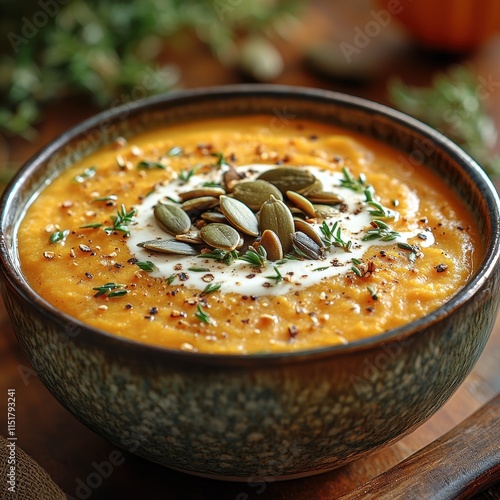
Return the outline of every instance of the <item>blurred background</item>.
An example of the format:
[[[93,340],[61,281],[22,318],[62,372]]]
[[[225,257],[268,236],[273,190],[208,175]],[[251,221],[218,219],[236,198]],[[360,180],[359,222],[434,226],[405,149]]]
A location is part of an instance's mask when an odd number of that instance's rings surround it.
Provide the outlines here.
[[[404,110],[440,129],[467,149],[491,175],[500,170],[500,163],[496,155],[496,127],[500,121],[500,2],[493,0],[440,0],[206,0],[155,0],[99,2],[95,0],[43,0],[28,2],[0,0],[0,150],[1,178],[4,183],[13,171],[44,144],[70,126],[100,110],[147,96],[176,89],[246,82],[263,82],[307,86],[337,90],[369,98]]]
[[[500,127],[500,1],[494,0],[142,0],[100,2],[96,0],[0,0],[0,191],[15,171],[32,155],[66,129],[101,110],[155,94],[196,87],[254,82],[307,86],[345,92],[390,105],[415,116],[445,133],[470,153],[500,187],[500,161],[497,131]],[[251,485],[233,485],[189,478],[126,454],[126,464],[92,494],[92,498],[144,498],[144,482],[162,498],[251,498],[274,499],[331,498],[373,477],[452,428],[500,390],[500,319],[488,346],[470,378],[440,412],[414,434],[385,451],[334,472],[308,480],[269,485],[262,495]],[[19,388],[18,421],[22,447],[68,492],[75,492],[77,481],[93,470],[90,464],[108,457],[113,446],[86,429],[59,405],[38,380],[17,345],[3,306],[0,307],[0,359],[0,386]],[[500,484],[482,498],[500,498]]]

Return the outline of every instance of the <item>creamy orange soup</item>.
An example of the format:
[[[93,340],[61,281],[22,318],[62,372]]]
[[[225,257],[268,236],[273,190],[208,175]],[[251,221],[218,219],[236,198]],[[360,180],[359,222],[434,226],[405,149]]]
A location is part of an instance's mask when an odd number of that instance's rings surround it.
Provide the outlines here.
[[[296,350],[347,343],[384,332],[426,315],[447,301],[465,284],[476,268],[474,249],[480,239],[470,215],[455,194],[425,167],[410,168],[405,156],[378,142],[322,124],[296,120],[278,130],[270,130],[267,116],[205,121],[151,131],[106,147],[72,166],[43,189],[30,206],[20,226],[18,240],[22,269],[31,286],[46,300],[72,317],[115,335],[175,349],[213,353],[254,353]],[[259,199],[261,184],[238,185],[258,180],[275,193]]]

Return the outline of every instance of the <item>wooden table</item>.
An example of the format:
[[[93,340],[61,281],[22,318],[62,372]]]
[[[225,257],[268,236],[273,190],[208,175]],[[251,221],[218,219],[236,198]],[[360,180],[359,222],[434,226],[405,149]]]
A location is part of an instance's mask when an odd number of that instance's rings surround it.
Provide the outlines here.
[[[500,318],[482,356],[471,374],[448,402],[427,422],[417,430],[391,447],[333,472],[310,478],[280,483],[270,482],[262,484],[219,482],[196,478],[174,472],[124,452],[124,460],[100,486],[91,490],[90,499],[133,499],[137,498],[206,499],[330,499],[348,492],[391,467],[456,426],[500,391],[500,372],[497,367],[500,356]],[[78,498],[84,498],[78,487],[94,470],[94,464],[107,460],[115,447],[90,431],[59,405],[39,380],[18,346],[4,307],[0,305],[0,385],[2,422],[6,412],[7,388],[16,388],[18,445],[34,458],[66,493]],[[329,25],[320,11],[309,9],[304,24],[316,28],[300,35],[295,44],[283,43],[279,46],[285,56],[287,69],[276,82],[340,90],[386,103],[387,80],[391,75],[399,74],[408,81],[420,84],[428,82],[433,71],[443,69],[452,62],[461,61],[461,57],[440,56],[410,47],[395,57],[389,66],[368,84],[355,86],[323,78],[311,72],[302,61],[300,47],[302,43],[324,37]],[[9,139],[11,160],[21,163],[63,130],[94,112],[86,101],[66,99],[47,110],[40,127],[40,136],[32,143]],[[170,50],[165,57],[178,62],[183,70],[183,87],[241,82],[246,80],[239,73],[222,67],[202,47],[189,53],[189,64],[185,64],[186,56],[179,50]],[[500,63],[500,44],[494,44],[492,50],[476,54],[471,58],[478,63],[482,75],[494,74]],[[500,91],[491,95],[490,108],[500,126]],[[491,489],[483,498],[500,498],[500,487]],[[413,498],[409,491],[407,498]]]

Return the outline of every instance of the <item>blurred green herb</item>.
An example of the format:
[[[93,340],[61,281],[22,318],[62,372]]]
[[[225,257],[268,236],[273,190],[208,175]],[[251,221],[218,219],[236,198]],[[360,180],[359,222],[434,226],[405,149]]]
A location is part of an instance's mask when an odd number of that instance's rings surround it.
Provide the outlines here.
[[[486,85],[487,83],[464,66],[455,66],[446,73],[439,73],[434,79],[431,87],[425,88],[420,88],[408,86],[397,80],[390,83],[389,88],[389,97],[393,104],[403,111],[425,122],[440,131],[465,149],[482,167],[490,176],[500,175],[500,155],[493,154],[493,149],[497,136],[494,124],[486,109],[487,94],[492,91]]]
[[[241,43],[258,34],[265,36],[272,33],[285,37],[290,35],[290,29],[298,20],[292,16],[302,0],[241,0],[237,2],[222,0],[143,0],[139,2],[84,0],[73,0],[69,2],[24,2],[6,0],[2,2],[0,22],[0,74],[0,130],[31,138],[35,136],[34,124],[40,116],[43,104],[68,95],[87,95],[100,107],[116,106],[147,95],[160,93],[173,88],[179,81],[179,70],[172,64],[157,64],[165,59],[165,48],[190,45],[189,36],[206,45],[223,64],[232,65],[238,63]]]

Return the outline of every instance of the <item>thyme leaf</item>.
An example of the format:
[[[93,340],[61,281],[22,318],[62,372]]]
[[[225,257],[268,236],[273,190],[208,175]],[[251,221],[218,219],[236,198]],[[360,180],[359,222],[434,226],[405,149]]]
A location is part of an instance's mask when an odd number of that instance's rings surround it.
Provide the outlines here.
[[[228,164],[223,153],[221,152],[214,152],[210,154],[218,159],[216,161],[216,165],[217,167],[221,167],[227,165],[229,165]]]
[[[412,264],[415,263],[416,259],[420,254],[420,249],[419,245],[411,245],[407,243],[401,242],[398,243],[398,248],[399,248],[408,252],[407,256],[409,260]]]
[[[249,248],[244,255],[240,256],[239,259],[244,261],[248,263],[253,267],[259,268],[265,266],[267,259],[267,253],[264,247],[261,244],[256,250],[253,246]]]
[[[157,271],[160,269],[151,261],[140,261],[135,264],[142,270],[148,272]]]
[[[341,234],[341,229],[337,220],[331,227],[324,220],[321,226],[320,225],[320,230],[324,237],[325,238],[321,238],[327,247],[332,246],[338,247],[343,249],[344,251],[349,252],[352,245],[352,241],[343,241]]]
[[[60,242],[64,242],[64,241],[69,234],[70,232],[69,230],[65,230],[61,231],[60,230],[56,230],[51,234],[50,239],[50,243],[53,244]]]
[[[79,226],[79,228],[98,228],[102,226],[103,224],[99,222],[94,222],[96,223],[90,223]]]
[[[127,237],[130,233],[127,227],[133,220],[136,211],[132,209],[129,213],[124,204],[122,204],[116,215],[111,217],[113,221],[113,227],[106,227],[103,229],[107,232],[118,231],[124,233]]]
[[[209,283],[204,289],[201,294],[201,296],[203,296],[219,291],[221,288],[221,283]]]
[[[123,288],[126,286],[122,284],[118,284],[111,282],[105,284],[97,287],[92,288],[98,292],[93,297],[105,296],[111,298],[125,295],[129,292]]]
[[[210,315],[204,310],[202,306],[198,302],[197,307],[197,312],[195,313],[195,317],[205,324],[209,324],[211,321]]]
[[[234,250],[230,251],[226,251],[221,249],[215,249],[211,251],[201,254],[197,256],[201,258],[206,258],[215,259],[216,261],[225,263],[227,265],[231,265],[234,260],[238,257],[238,252]]]
[[[198,167],[194,167],[190,169],[182,169],[178,174],[178,178],[181,182],[186,183],[190,180],[190,179],[195,173]]]
[[[366,178],[365,174],[361,173],[357,179],[353,176],[349,169],[343,166],[342,171],[343,176],[340,180],[340,186],[346,188],[350,189],[357,192],[362,192],[368,187],[366,182]]]
[[[372,187],[369,187],[364,190],[364,192],[367,204],[373,208],[372,210],[369,210],[370,215],[380,218],[389,219],[393,219],[398,215],[397,212],[385,207],[374,199],[374,191]]]
[[[137,169],[143,170],[160,169],[166,169],[165,164],[164,166],[161,162],[146,160],[141,160],[137,165]]]
[[[265,278],[273,280],[277,283],[281,282],[284,279],[277,266],[273,266],[273,268],[276,274],[274,275],[269,276],[265,276]]]
[[[395,239],[400,236],[400,233],[396,231],[391,229],[384,221],[376,219],[371,222],[372,229],[367,230],[365,236],[361,239],[364,241],[370,241],[378,239],[382,241],[391,241]]]

